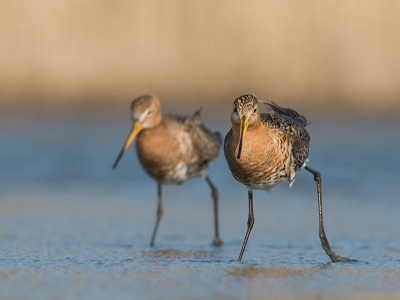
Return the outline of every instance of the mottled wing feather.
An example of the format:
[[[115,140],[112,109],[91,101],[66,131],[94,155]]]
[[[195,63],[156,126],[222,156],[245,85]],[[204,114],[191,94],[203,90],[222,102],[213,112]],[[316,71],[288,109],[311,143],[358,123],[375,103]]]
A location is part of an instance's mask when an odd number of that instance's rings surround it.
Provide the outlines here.
[[[292,136],[292,155],[294,159],[294,169],[296,170],[302,167],[305,162],[307,159],[309,151],[309,138],[308,136],[308,141],[305,140],[295,136]]]
[[[212,132],[201,123],[201,113],[202,109],[200,107],[192,116],[172,115],[164,116],[166,117],[173,118],[177,123],[181,124],[184,128],[190,135],[192,139],[193,145],[196,152],[204,163],[209,163],[215,160],[218,156],[222,143],[222,138],[219,132]]]
[[[202,109],[203,108],[200,108],[191,116],[186,117],[185,121],[185,125],[190,126],[199,126],[201,125]]]
[[[291,118],[297,122],[301,123],[305,127],[307,124],[307,120],[305,116],[301,115],[294,110],[288,107],[282,107],[278,105],[271,100],[267,102],[265,101],[261,101],[261,102],[270,106],[274,111],[275,112],[280,114]]]
[[[193,116],[190,116],[186,122],[187,128],[191,135],[193,141],[194,147],[199,156],[205,160],[205,164],[215,160],[218,156],[222,143],[222,138],[219,132],[212,132],[201,123],[201,114],[202,108],[201,108],[195,112]]]
[[[305,117],[301,116],[296,112],[290,108],[290,113],[282,114],[279,112],[272,114],[261,114],[262,121],[264,125],[271,129],[276,130],[279,135],[283,134],[287,134],[291,138],[292,152],[293,160],[294,158],[293,166],[295,170],[299,169],[304,163],[308,157],[310,137],[306,129],[307,121]]]

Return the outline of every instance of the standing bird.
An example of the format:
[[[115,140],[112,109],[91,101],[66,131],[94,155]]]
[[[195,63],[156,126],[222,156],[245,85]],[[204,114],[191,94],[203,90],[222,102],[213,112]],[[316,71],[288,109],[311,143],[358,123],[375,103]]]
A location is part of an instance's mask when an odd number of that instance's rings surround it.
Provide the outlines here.
[[[280,107],[272,101],[264,102],[274,110],[275,114],[260,114],[256,96],[248,94],[235,99],[231,116],[232,129],[227,133],[224,143],[224,151],[226,160],[234,178],[243,184],[248,188],[249,207],[248,228],[238,260],[241,261],[248,239],[254,223],[253,204],[253,189],[271,191],[281,181],[286,180],[290,181],[290,185],[294,183],[296,171],[304,168],[313,174],[317,185],[319,212],[319,234],[323,248],[333,262],[355,261],[337,255],[332,251],[324,231],[322,211],[321,180],[320,173],[306,166],[309,149],[310,137],[305,128],[307,124],[307,119],[292,109]]]
[[[149,246],[153,246],[160,220],[163,215],[161,185],[166,184],[181,184],[189,179],[197,177],[204,177],[211,189],[214,207],[215,237],[213,243],[216,247],[222,244],[219,237],[218,220],[218,191],[207,175],[207,169],[218,156],[222,141],[221,135],[217,132],[213,133],[206,128],[201,122],[201,109],[195,112],[193,116],[180,116],[162,115],[160,102],[157,97],[146,95],[133,100],[131,106],[133,127],[122,149],[113,166],[114,169],[123,155],[137,135],[136,147],[139,160],[146,173],[156,181],[158,186],[158,202],[156,223]]]

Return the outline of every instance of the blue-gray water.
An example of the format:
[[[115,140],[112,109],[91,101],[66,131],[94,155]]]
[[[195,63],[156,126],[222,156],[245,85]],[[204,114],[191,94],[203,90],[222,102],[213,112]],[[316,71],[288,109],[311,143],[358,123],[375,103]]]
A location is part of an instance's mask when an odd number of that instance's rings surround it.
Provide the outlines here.
[[[358,263],[330,263],[322,248],[318,235],[318,212],[316,187],[311,174],[304,170],[298,173],[291,189],[286,181],[278,185],[273,193],[254,191],[255,224],[241,263],[237,259],[247,227],[248,204],[246,188],[232,178],[222,153],[209,170],[210,177],[219,189],[220,201],[220,228],[223,245],[219,250],[210,245],[213,237],[212,204],[209,189],[204,179],[194,179],[180,186],[167,186],[163,188],[164,212],[154,248],[149,247],[150,236],[154,225],[156,210],[156,185],[141,169],[133,146],[123,157],[117,169],[111,167],[131,127],[128,116],[119,118],[96,118],[24,119],[5,117],[0,121],[2,132],[0,144],[0,299],[258,299],[276,296],[312,299],[327,297],[400,296],[400,205],[398,187],[400,160],[400,123],[391,119],[338,119],[310,118],[311,149],[309,166],[321,172],[323,183],[323,202],[325,230],[332,249],[339,255],[357,259]],[[208,120],[209,126],[225,134],[230,126],[229,115],[223,120]]]

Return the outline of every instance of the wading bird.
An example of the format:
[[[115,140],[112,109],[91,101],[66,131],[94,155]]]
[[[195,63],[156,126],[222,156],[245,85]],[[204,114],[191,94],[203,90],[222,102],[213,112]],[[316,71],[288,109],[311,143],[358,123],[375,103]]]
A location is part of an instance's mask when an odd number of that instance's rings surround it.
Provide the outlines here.
[[[232,129],[227,133],[224,143],[224,151],[226,160],[234,178],[243,184],[248,188],[249,213],[248,218],[248,227],[238,260],[241,260],[251,231],[254,223],[253,204],[253,189],[271,191],[280,181],[288,180],[291,186],[295,179],[295,174],[297,170],[305,169],[314,175],[318,193],[319,217],[319,234],[323,249],[333,262],[354,261],[337,255],[332,251],[324,231],[322,210],[321,177],[320,173],[306,166],[309,149],[310,137],[305,128],[307,124],[307,119],[292,109],[280,107],[272,101],[264,102],[274,110],[274,114],[260,114],[256,95],[244,95],[234,100],[231,117]]]
[[[222,144],[221,135],[217,132],[213,133],[201,123],[201,110],[196,111],[193,116],[184,116],[162,115],[160,102],[157,97],[146,95],[133,100],[131,107],[133,127],[122,149],[113,166],[114,169],[123,155],[137,135],[136,148],[139,160],[146,173],[156,181],[158,186],[158,203],[156,215],[156,222],[151,239],[150,246],[154,246],[154,241],[163,212],[161,186],[167,184],[181,184],[190,178],[203,177],[210,187],[214,206],[215,237],[213,243],[216,247],[222,244],[219,236],[218,221],[218,191],[207,175],[207,169],[217,157]]]

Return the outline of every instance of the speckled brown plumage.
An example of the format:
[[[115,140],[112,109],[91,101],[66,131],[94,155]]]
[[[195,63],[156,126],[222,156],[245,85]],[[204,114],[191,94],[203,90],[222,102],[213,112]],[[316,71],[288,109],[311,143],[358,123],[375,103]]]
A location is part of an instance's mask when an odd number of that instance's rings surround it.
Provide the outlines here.
[[[224,148],[224,153],[230,169],[234,177],[240,182],[251,188],[258,189],[264,189],[270,191],[278,183],[283,180],[288,180],[293,183],[296,171],[304,166],[308,156],[310,138],[308,133],[305,128],[307,124],[307,119],[293,110],[288,108],[283,108],[272,102],[264,102],[273,109],[275,113],[271,114],[266,113],[260,114],[257,99],[254,95],[245,95],[236,99],[233,104],[234,110],[231,117],[232,123],[232,128],[225,137]],[[246,135],[243,141],[242,151],[240,159],[237,159],[240,134],[240,121],[243,116],[247,116],[249,123]]]
[[[217,132],[213,133],[201,123],[201,110],[196,111],[193,116],[162,115],[160,102],[156,96],[143,96],[134,100],[131,106],[132,118],[134,125],[113,167],[115,168],[119,160],[137,135],[136,147],[139,160],[146,173],[156,181],[158,185],[159,200],[157,214],[157,220],[151,242],[153,246],[155,236],[162,213],[161,198],[161,184],[180,184],[189,179],[197,177],[204,177],[211,188],[214,202],[215,222],[215,237],[214,244],[218,246],[222,243],[219,238],[217,214],[217,190],[207,175],[207,170],[211,163],[217,158],[222,142],[221,135]]]
[[[248,94],[237,98],[234,102],[231,117],[232,128],[225,137],[224,150],[226,160],[234,178],[248,187],[249,211],[246,234],[238,260],[241,260],[251,231],[254,224],[253,201],[253,189],[257,189],[271,191],[281,180],[289,180],[291,184],[294,182],[296,171],[303,168],[312,173],[317,186],[319,211],[319,234],[322,246],[333,262],[348,262],[353,260],[338,256],[331,249],[323,227],[321,181],[321,174],[306,166],[309,149],[310,137],[305,128],[307,124],[307,119],[292,109],[280,107],[272,101],[264,102],[274,110],[274,114],[260,114],[256,96]]]
[[[210,165],[218,156],[222,142],[219,132],[213,133],[206,128],[200,121],[200,111],[189,117],[183,116],[163,115],[161,122],[157,126],[140,131],[137,137],[136,147],[139,159],[142,166],[148,175],[161,184],[180,184],[191,178],[198,177],[205,177],[207,169]]]

